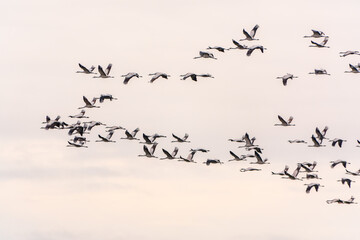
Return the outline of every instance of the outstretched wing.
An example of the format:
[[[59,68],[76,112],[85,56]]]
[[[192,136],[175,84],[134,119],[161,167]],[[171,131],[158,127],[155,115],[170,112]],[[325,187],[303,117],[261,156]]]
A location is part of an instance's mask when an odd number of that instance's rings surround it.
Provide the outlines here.
[[[255,25],[253,29],[251,30],[250,34],[252,38],[254,38],[257,30],[259,27],[259,25]]]
[[[294,171],[292,176],[295,178],[297,177],[300,171],[301,166],[299,164],[298,166]]]
[[[152,155],[148,149],[146,145],[144,145],[143,148],[144,151],[147,156],[151,156]]]
[[[230,150],[230,154],[236,159],[240,159],[236,154],[231,151]]]
[[[234,40],[232,40],[233,44],[237,46],[235,47],[238,47],[240,49],[246,49],[248,48],[244,45],[241,45],[241,44]]]
[[[152,142],[149,138],[148,136],[143,133],[143,139],[144,139],[146,143],[152,143]]]
[[[182,139],[177,136],[173,134],[172,135],[176,140],[182,142],[180,141],[184,141]]]
[[[157,144],[158,143],[154,143],[151,148],[150,153],[151,151],[151,155],[153,155],[155,151]]]
[[[322,43],[320,44],[324,46],[324,44],[325,46],[328,41],[330,39],[327,37],[325,37]]]
[[[318,142],[314,136],[313,134],[311,138],[315,146],[320,146],[319,142]]]
[[[313,41],[311,41],[311,43],[319,47],[323,47],[323,45]]]
[[[128,138],[132,138],[134,137],[130,134],[132,133],[129,133],[126,129],[125,133]]]
[[[128,84],[129,80],[134,76],[129,76],[131,77],[125,77],[125,78],[123,82],[124,84]]]
[[[252,38],[248,32],[244,29],[243,28],[243,33],[246,37],[248,39],[252,39]]]
[[[167,157],[167,158],[171,158],[170,159],[174,157],[167,151],[168,150],[163,149],[162,150]]]
[[[112,67],[112,64],[111,63],[107,66],[106,71],[106,75],[109,75],[110,72]]]
[[[89,70],[84,66],[79,63],[79,66],[84,72],[88,73],[92,72]]]
[[[135,137],[137,133],[137,132],[141,129],[137,128],[131,133],[133,137]]]
[[[103,137],[100,135],[98,135],[99,138],[104,141],[108,141],[108,139],[104,137]]]
[[[98,65],[98,71],[102,77],[106,77],[107,76],[104,71],[100,65]]]
[[[179,149],[176,147],[175,147],[171,155],[173,156],[171,157],[175,157],[177,154]]]
[[[358,70],[354,65],[350,64],[349,63],[349,68],[350,66],[351,70],[355,72],[359,72],[359,68]]]
[[[278,117],[279,121],[280,120],[283,125],[287,125],[287,123],[279,114]]]
[[[251,48],[249,49],[248,50],[246,55],[248,56],[251,56],[252,52],[256,49],[255,48]]]
[[[263,163],[263,161],[260,155],[258,155],[260,154],[255,151],[254,154],[255,152],[255,156],[256,158],[258,163]]]
[[[114,133],[114,131],[109,131],[109,133],[107,137],[107,138],[109,141]]]
[[[88,99],[84,96],[83,97],[83,101],[84,101],[86,105],[92,105]]]
[[[306,193],[310,193],[310,191],[313,186],[314,185],[308,185],[306,189]]]
[[[196,152],[197,151],[193,151],[188,155],[187,160],[192,161],[193,157]]]

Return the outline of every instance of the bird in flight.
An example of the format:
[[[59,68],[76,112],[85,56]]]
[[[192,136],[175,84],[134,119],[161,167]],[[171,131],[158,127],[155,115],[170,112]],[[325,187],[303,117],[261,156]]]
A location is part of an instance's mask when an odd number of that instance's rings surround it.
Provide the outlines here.
[[[245,38],[244,39],[240,39],[240,41],[248,40],[249,41],[258,40],[260,39],[255,39],[255,37],[257,30],[259,27],[259,25],[255,25],[251,31],[250,34],[244,29],[243,28],[243,33],[245,36]]]
[[[100,75],[101,76],[94,76],[94,78],[114,78],[114,77],[109,75],[110,72],[112,67],[112,65],[110,62],[104,72],[103,68],[99,65],[98,66],[98,71]]]
[[[93,66],[92,65],[89,69],[84,66],[83,65],[79,63],[79,65],[78,63],[79,67],[84,71],[79,71],[75,72],[78,73],[93,74],[97,74],[92,71],[96,68]]]

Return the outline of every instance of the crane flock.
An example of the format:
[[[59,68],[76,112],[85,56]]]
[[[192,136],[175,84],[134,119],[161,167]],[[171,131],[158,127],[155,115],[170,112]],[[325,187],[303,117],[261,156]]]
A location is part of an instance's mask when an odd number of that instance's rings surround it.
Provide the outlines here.
[[[197,152],[209,155],[210,150],[202,148],[193,148],[184,156],[178,155],[179,147],[175,146],[171,153],[167,150],[163,148],[160,154],[156,152],[157,147],[159,144],[156,140],[162,138],[167,138],[167,136],[159,134],[142,134],[143,141],[136,137],[141,128],[129,130],[121,126],[112,126],[96,121],[81,122],[80,120],[90,118],[86,114],[85,108],[100,108],[103,103],[107,100],[111,102],[118,100],[110,94],[101,94],[100,97],[93,97],[91,101],[84,95],[82,98],[85,105],[78,108],[83,110],[79,113],[67,116],[71,119],[79,119],[76,123],[71,124],[61,121],[60,115],[53,119],[47,116],[42,129],[61,129],[68,130],[68,135],[73,138],[68,141],[66,147],[81,148],[88,148],[87,142],[91,141],[84,136],[91,134],[91,130],[96,126],[103,126],[104,134],[98,134],[98,139],[94,142],[111,143],[116,143],[116,136],[118,131],[123,131],[124,135],[117,139],[138,141],[142,146],[143,153],[138,155],[139,157],[156,158],[160,160],[175,160],[188,163],[197,163],[194,158]],[[270,163],[269,159],[263,157],[263,148],[256,144],[255,145],[256,137],[252,137],[246,132],[243,136],[236,138],[229,138],[230,144],[240,144],[238,148],[253,152],[252,154],[246,153],[239,153],[233,150],[229,150],[228,165],[231,162],[246,162],[250,157],[256,160],[248,163],[260,166]],[[302,181],[306,180],[314,181],[323,180],[318,175],[316,169],[318,163],[315,161],[311,163],[307,162],[297,163],[293,170],[286,164],[282,171],[277,172],[271,171],[271,175],[280,176],[284,179]],[[314,133],[309,138],[313,144],[306,146],[315,148],[322,147],[326,147],[325,139],[329,142],[331,146],[341,148],[348,141],[341,138],[335,138],[331,140],[326,137],[329,128],[326,126],[322,131],[316,126]],[[267,49],[261,45],[254,45],[249,47],[240,43],[235,40],[231,41],[236,46],[227,48],[216,46],[206,48],[206,50],[215,50],[222,53],[226,51],[237,49],[242,50],[247,50],[246,55],[250,57],[257,48],[262,53]],[[97,69],[99,76],[95,71],[96,67],[92,66],[88,68],[79,63],[80,70],[75,73],[94,74],[93,78],[116,78],[109,75],[113,65],[109,63],[105,70],[99,65]],[[304,38],[324,38],[321,42],[310,40],[310,47],[325,48],[330,48],[327,44],[330,36],[326,36],[324,32],[316,30],[312,30],[312,35],[304,36]],[[344,173],[353,177],[360,176],[360,169],[356,171],[347,169],[351,163],[344,160],[338,159],[329,162],[329,169],[344,167]],[[183,132],[184,136],[173,133],[171,143],[180,145],[185,144],[191,144],[189,138],[189,134]],[[197,81],[199,77],[208,78],[214,78],[210,73],[200,74],[190,72],[179,76],[181,80],[192,79],[190,80]],[[255,36],[260,26],[255,24],[250,33],[243,29],[244,38],[238,41],[259,41]],[[305,193],[318,192],[322,188],[327,186],[317,182],[305,183]],[[290,116],[287,121],[279,115],[277,117],[280,122],[273,124],[274,126],[283,127],[296,127],[293,123],[294,117]],[[149,82],[153,83],[160,78],[169,79],[171,75],[161,72],[147,74],[151,77]],[[125,85],[129,83],[131,79],[144,77],[134,72],[130,72],[121,76]],[[329,204],[333,203],[344,204],[355,204],[353,195],[349,200],[344,200],[336,198],[324,201]],[[342,175],[341,179],[335,180],[350,188],[357,181]],[[217,60],[213,53],[200,50],[195,59],[206,58]],[[207,166],[225,164],[219,159],[210,157],[202,163]],[[292,74],[288,73],[285,76],[275,78],[281,79],[284,86],[287,86],[288,81],[299,77]],[[349,64],[350,70],[344,72],[349,73],[360,73],[360,64]],[[263,168],[255,168],[248,166],[240,169],[240,173],[261,171]],[[339,57],[345,57],[351,55],[360,55],[360,51],[341,51]],[[309,74],[321,75],[329,75],[325,69],[316,69]],[[308,144],[304,139],[286,140],[292,144]],[[360,141],[357,139],[358,147],[360,146]],[[100,105],[96,105],[98,99]]]

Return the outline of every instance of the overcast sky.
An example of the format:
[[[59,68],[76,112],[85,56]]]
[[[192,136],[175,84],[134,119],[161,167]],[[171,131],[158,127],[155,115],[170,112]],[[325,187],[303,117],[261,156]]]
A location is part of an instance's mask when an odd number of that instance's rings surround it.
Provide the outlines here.
[[[342,159],[352,163],[348,168],[354,171],[360,168],[358,161],[360,153],[356,141],[360,136],[358,103],[359,75],[343,72],[350,70],[348,64],[359,64],[360,56],[339,57],[339,51],[359,50],[359,1],[217,1],[158,0],[118,1],[74,1],[15,0],[0,3],[0,10],[2,86],[0,90],[1,121],[0,154],[0,238],[11,240],[49,240],[188,239],[248,239],[252,240],[279,239],[355,239],[358,235],[355,223],[360,212],[358,205],[327,205],[326,200],[335,198],[348,199],[353,195],[359,201],[360,189],[356,182],[350,190],[335,180],[346,176],[342,167],[330,168],[330,161]],[[169,136],[160,140],[155,156],[164,157],[161,148],[171,151],[175,146],[179,147],[179,155],[186,157],[190,149],[200,147],[210,149],[210,153],[197,153],[194,158],[197,164],[141,158],[142,145],[135,141],[120,140],[125,131],[116,131],[113,137],[116,143],[95,143],[98,134],[105,134],[105,127],[95,127],[91,132],[87,149],[66,148],[69,137],[66,130],[40,130],[47,115],[54,119],[58,114],[64,122],[75,123],[67,116],[79,113],[85,96],[90,99],[107,93],[119,99],[100,104],[101,108],[86,110],[86,116],[109,125],[120,125],[130,130],[140,127],[139,135],[159,133]],[[239,173],[239,168],[253,166],[248,162],[229,162],[230,150],[240,154],[250,153],[226,140],[243,136],[247,132],[256,138],[270,164],[262,166],[260,172]],[[271,171],[279,172],[287,164],[292,172],[298,162],[318,161],[318,174],[324,179],[316,181],[326,186],[317,192],[305,193],[305,184],[313,181],[290,181],[271,175]],[[243,39],[242,29],[251,30],[256,24],[260,25],[256,36],[260,41],[242,42],[247,45],[263,45],[266,49],[263,54],[255,50],[250,58],[241,49],[222,53],[212,50],[217,59],[192,59],[209,46],[233,47],[231,40]],[[328,138],[346,138],[343,148],[333,147],[327,142],[325,148],[308,148],[306,144],[289,144],[288,139],[304,139],[310,143],[316,127],[329,127]],[[88,67],[112,63],[111,79],[101,79],[78,73],[78,62]],[[328,49],[309,48],[311,39],[302,37],[311,34],[311,28],[323,31],[329,36]],[[209,73],[216,77],[182,81],[179,76],[188,72]],[[293,116],[295,127],[275,127],[278,115]],[[150,85],[148,74],[159,71],[171,74],[170,79],[159,79]],[[181,136],[188,132],[191,143],[173,144],[171,133]],[[144,78],[134,79],[124,86],[121,75],[136,71]],[[285,88],[277,77],[290,73],[296,76]],[[201,163],[208,158],[218,158],[226,164],[207,166]],[[331,76],[308,75],[316,68],[325,68]]]

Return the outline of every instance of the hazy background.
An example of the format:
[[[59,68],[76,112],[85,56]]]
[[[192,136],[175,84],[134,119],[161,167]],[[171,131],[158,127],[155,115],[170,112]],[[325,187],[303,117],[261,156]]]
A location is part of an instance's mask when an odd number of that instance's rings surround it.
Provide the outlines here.
[[[350,189],[335,181],[345,176],[342,166],[330,170],[329,161],[343,159],[351,162],[349,169],[354,171],[360,168],[358,161],[360,148],[355,147],[360,134],[358,104],[359,74],[346,74],[349,63],[358,64],[360,56],[339,57],[339,51],[359,50],[358,12],[360,1],[154,1],[23,1],[1,1],[0,27],[1,75],[0,102],[1,133],[0,144],[0,238],[9,240],[112,239],[319,239],[355,239],[358,235],[356,224],[360,211],[358,205],[327,205],[325,200],[335,198],[349,199],[352,194],[359,201],[360,194],[358,182]],[[40,130],[46,114],[53,118],[59,115],[68,123],[77,122],[66,117],[79,113],[78,107],[83,106],[82,95],[91,98],[105,93],[111,94],[120,100],[102,103],[101,109],[89,109],[86,114],[95,120],[112,125],[120,125],[131,130],[140,127],[139,135],[158,133],[168,135],[167,139],[160,139],[155,155],[163,157],[161,147],[170,151],[178,145],[180,155],[187,156],[190,148],[201,147],[211,149],[208,154],[195,154],[196,164],[136,157],[143,153],[141,144],[119,139],[124,136],[123,130],[114,134],[115,144],[95,143],[97,134],[104,134],[104,127],[94,127],[87,149],[67,148],[67,130]],[[240,173],[239,168],[251,166],[246,162],[229,162],[229,149],[239,154],[247,153],[227,138],[239,138],[246,132],[257,138],[271,164],[263,166],[261,172]],[[218,59],[192,59],[209,46],[233,47],[231,40],[243,38],[242,29],[251,30],[256,23],[260,26],[256,36],[260,41],[243,43],[247,45],[260,44],[268,48],[263,55],[256,50],[250,58],[243,51],[235,50],[224,53],[212,51]],[[281,171],[286,163],[293,170],[297,162],[318,161],[319,175],[324,179],[317,181],[290,181],[271,175],[269,171]],[[329,126],[328,137],[348,139],[343,147],[309,148],[302,144],[292,145],[286,140],[298,138],[310,141],[316,127]],[[96,79],[89,75],[77,74],[79,62],[86,66],[113,64],[112,79]],[[330,36],[328,49],[309,48],[310,40],[302,37],[311,34],[311,29],[318,29]],[[212,74],[216,78],[180,81],[179,75],[189,72]],[[287,128],[275,127],[278,113],[285,118],[293,116],[296,127]],[[171,132],[181,136],[189,132],[191,144],[171,144]],[[159,79],[150,85],[148,73],[162,71],[172,75],[168,80]],[[120,75],[136,71],[144,78],[130,80],[129,85],[123,85]],[[307,195],[303,183],[320,182],[326,186]],[[289,81],[285,88],[277,77],[291,72],[300,78]],[[201,163],[208,158],[218,158],[227,163],[208,167]],[[316,68],[325,68],[332,76],[308,75]]]

